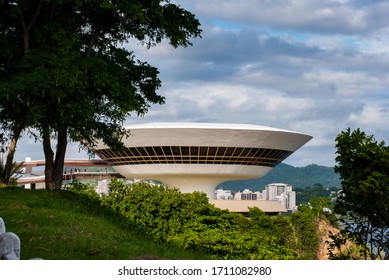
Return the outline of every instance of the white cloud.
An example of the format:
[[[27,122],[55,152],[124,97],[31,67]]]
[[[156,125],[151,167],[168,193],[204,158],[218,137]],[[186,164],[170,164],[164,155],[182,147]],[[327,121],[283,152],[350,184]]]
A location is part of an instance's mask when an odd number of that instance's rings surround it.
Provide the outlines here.
[[[389,131],[389,129],[385,124],[389,123],[389,102],[384,102],[386,103],[381,103],[377,104],[377,103],[368,104],[364,107],[363,111],[358,114],[352,113],[347,121],[354,125],[362,128],[369,129],[371,127],[381,128]]]
[[[388,7],[388,3],[378,1],[370,2],[366,2],[362,5],[356,1],[341,1],[323,0],[319,1],[303,0],[298,1],[288,0],[257,1],[255,0],[243,0],[238,3],[233,0],[206,1],[198,0],[193,3],[187,3],[191,1],[179,1],[186,7],[193,8],[194,12],[204,16],[254,25],[267,26],[274,29],[282,28],[287,29],[293,29],[308,32],[318,32],[330,34],[338,33],[348,34],[364,32],[368,32],[373,29],[378,29],[387,27],[389,23],[385,20],[386,16],[384,12]]]
[[[314,81],[318,85],[329,85],[337,92],[338,96],[351,97],[360,97],[364,95],[368,95],[370,92],[381,88],[380,83],[382,82],[378,78],[368,74],[368,73],[354,71],[354,72],[339,71],[333,70],[332,71],[326,70],[313,72],[305,73],[303,79],[311,82]]]
[[[234,1],[230,0],[196,1],[181,0],[176,2],[195,14],[203,24],[203,39],[194,39],[192,47],[174,49],[165,42],[149,50],[133,41],[126,45],[140,60],[148,62],[159,69],[162,82],[161,94],[166,97],[166,105],[152,106],[144,118],[131,117],[126,123],[153,121],[194,121],[243,123],[260,124],[304,132],[315,137],[286,162],[298,166],[313,163],[328,165],[334,164],[334,148],[336,135],[348,127],[359,127],[380,139],[389,140],[389,131],[386,127],[389,119],[389,22],[387,18],[389,1],[335,0],[312,1],[274,0],[250,0]],[[77,148],[68,151],[77,155]]]

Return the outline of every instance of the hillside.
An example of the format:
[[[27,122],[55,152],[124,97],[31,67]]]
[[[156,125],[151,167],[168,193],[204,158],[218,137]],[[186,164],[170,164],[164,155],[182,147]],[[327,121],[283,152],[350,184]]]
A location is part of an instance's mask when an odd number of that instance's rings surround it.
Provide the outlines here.
[[[130,190],[123,182],[116,181],[112,194],[100,200],[92,189],[77,183],[72,191],[27,190],[15,188],[0,189],[0,216],[5,220],[7,231],[14,232],[20,237],[22,245],[21,259],[39,258],[59,260],[108,259],[126,260],[137,259],[266,259],[315,259],[319,245],[319,238],[312,210],[307,207],[289,216],[270,217],[259,210],[252,210],[249,220],[235,213],[231,213],[215,208],[209,204],[205,194],[183,194],[176,190],[159,186],[142,183],[132,185]],[[120,215],[115,214],[114,208],[120,209]]]
[[[143,230],[108,211],[95,202],[65,191],[27,190],[15,188],[0,188],[0,216],[4,220],[7,231],[16,233],[21,238],[21,259],[42,258],[48,260],[113,260],[148,259],[152,258],[161,259],[207,259],[206,255],[186,251],[179,247],[173,248],[169,245],[153,241],[153,238],[146,236]]]
[[[250,180],[231,181],[220,184],[217,188],[219,188],[237,191],[245,189],[249,189],[255,191],[264,189],[267,184],[274,183],[286,183],[291,185],[295,188],[305,188],[316,184],[320,184],[326,187],[340,187],[340,180],[338,175],[334,172],[334,168],[330,167],[316,165],[314,164],[303,167],[295,167],[282,163],[281,163],[263,177],[258,179]]]

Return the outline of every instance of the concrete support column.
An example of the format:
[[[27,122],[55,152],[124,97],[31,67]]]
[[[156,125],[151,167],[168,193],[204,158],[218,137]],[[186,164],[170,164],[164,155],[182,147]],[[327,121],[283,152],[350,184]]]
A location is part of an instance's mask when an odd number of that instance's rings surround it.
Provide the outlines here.
[[[25,169],[25,177],[31,177],[32,171],[32,166],[26,166]],[[31,184],[25,184],[25,189],[31,189]],[[29,162],[31,161],[31,157],[26,157],[25,160],[25,162]]]

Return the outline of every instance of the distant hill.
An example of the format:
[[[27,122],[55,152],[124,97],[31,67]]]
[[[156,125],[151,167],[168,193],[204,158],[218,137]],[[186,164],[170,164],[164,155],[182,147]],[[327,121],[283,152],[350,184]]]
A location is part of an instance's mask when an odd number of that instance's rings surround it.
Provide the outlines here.
[[[261,178],[252,180],[229,181],[218,185],[218,190],[219,188],[236,191],[247,189],[254,191],[263,190],[267,184],[274,183],[286,183],[291,185],[295,188],[305,188],[319,184],[323,185],[325,187],[340,187],[340,180],[338,175],[334,172],[334,168],[330,167],[316,165],[314,164],[303,167],[295,167],[282,163],[281,163],[269,172],[268,174]]]

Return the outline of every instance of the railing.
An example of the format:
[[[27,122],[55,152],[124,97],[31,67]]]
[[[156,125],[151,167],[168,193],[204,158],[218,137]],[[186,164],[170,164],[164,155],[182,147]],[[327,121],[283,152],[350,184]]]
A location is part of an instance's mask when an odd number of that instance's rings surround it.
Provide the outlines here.
[[[120,178],[124,178],[120,173],[114,172],[107,172],[101,171],[103,172],[76,172],[63,174],[63,180],[85,179],[101,179]],[[23,184],[40,183],[45,182],[45,176],[34,176],[36,177],[32,177],[18,178],[16,181],[17,184],[21,184],[22,186]]]

